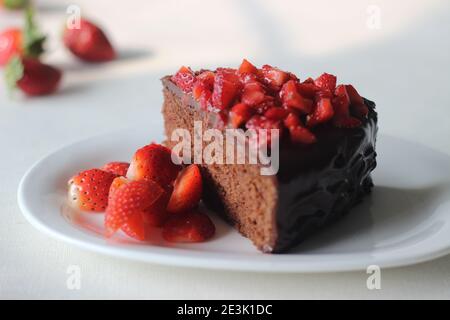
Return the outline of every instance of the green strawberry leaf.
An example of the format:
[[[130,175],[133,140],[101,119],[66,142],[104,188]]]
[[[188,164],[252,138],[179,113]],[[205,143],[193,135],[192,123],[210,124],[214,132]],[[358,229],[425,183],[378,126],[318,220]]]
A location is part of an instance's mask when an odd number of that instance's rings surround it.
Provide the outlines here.
[[[30,0],[3,0],[3,3],[6,8],[11,9],[19,9],[23,8],[28,5],[29,1]]]
[[[23,35],[23,39],[24,55],[28,57],[38,58],[44,51],[43,47],[46,37],[40,32],[35,23],[34,18],[34,11],[31,5],[26,7],[25,14],[25,25]]]
[[[4,74],[5,80],[9,94],[12,94],[17,85],[17,82],[23,77],[24,73],[24,67],[21,60],[19,56],[14,56],[8,63],[5,68]]]

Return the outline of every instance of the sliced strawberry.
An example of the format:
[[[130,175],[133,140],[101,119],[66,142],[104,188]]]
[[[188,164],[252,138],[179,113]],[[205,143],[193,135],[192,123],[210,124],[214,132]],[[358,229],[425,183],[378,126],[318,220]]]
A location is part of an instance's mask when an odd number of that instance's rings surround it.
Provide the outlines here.
[[[315,135],[308,130],[308,129],[301,126],[294,126],[289,128],[289,131],[292,142],[297,143],[307,144],[311,144],[317,142],[317,139]]]
[[[284,106],[286,107],[298,109],[304,113],[309,114],[312,110],[312,105],[311,101],[308,101],[301,96],[297,89],[297,84],[294,80],[290,80],[284,84],[280,92],[280,97]]]
[[[105,210],[108,204],[108,196],[111,184],[117,176],[115,174],[98,169],[90,169],[79,173],[70,179],[68,183],[69,187],[68,198],[69,196],[69,202],[74,206],[82,210],[87,211],[100,212]]]
[[[264,81],[268,84],[273,88],[279,89],[284,83],[288,81],[290,77],[288,73],[276,68],[269,65],[264,65],[261,70],[263,77]]]
[[[195,80],[195,76],[191,69],[187,67],[183,66],[182,66],[175,75],[172,76],[171,79],[181,90],[187,93],[191,92],[193,88]]]
[[[43,63],[36,59],[30,58],[23,58],[13,57],[7,65],[5,72],[6,81],[10,89],[18,88],[26,94],[26,95],[33,96],[45,95],[50,94],[57,90],[62,77],[61,71],[54,67]]]
[[[172,154],[171,150],[164,146],[154,143],[143,147],[136,151],[134,155],[127,173],[127,177],[131,180],[149,180],[154,181],[165,187],[165,188],[171,185],[176,178],[179,172],[182,168],[182,166],[174,163],[172,160]]]
[[[137,214],[142,216],[142,212],[148,209],[161,197],[165,190],[155,182],[151,181],[139,180],[141,181],[131,181],[120,186],[111,194],[107,208],[106,207],[105,222],[106,236],[108,237],[115,233],[120,228],[131,219],[130,218]]]
[[[306,123],[308,127],[312,127],[317,125],[323,123],[327,122],[333,118],[334,114],[334,109],[330,99],[328,98],[320,98],[316,104],[315,108],[312,114],[308,115]]]
[[[243,59],[243,60],[238,70],[238,74],[256,74],[258,73],[258,69],[246,59]]]
[[[363,99],[352,85],[345,85],[346,90],[350,100],[350,108],[353,114],[359,118],[363,118],[367,116],[369,111],[366,105],[365,104]]]
[[[286,118],[288,116],[289,112],[287,109],[279,107],[270,107],[264,114],[264,116],[269,119],[278,120],[282,120]]]
[[[130,164],[126,162],[110,162],[106,164],[101,168],[101,169],[105,171],[113,173],[120,176],[125,176],[127,173]]]
[[[215,233],[215,227],[212,221],[207,215],[200,212],[194,211],[186,214],[172,217],[167,221],[163,228],[162,235],[165,240],[169,242],[180,243],[192,243],[205,241],[211,238]]]
[[[239,91],[240,86],[240,82],[235,70],[233,69],[217,69],[215,77],[214,86],[212,97],[212,105],[219,110],[223,110],[228,108],[236,97]]]
[[[242,93],[241,101],[247,105],[251,106],[255,106],[261,103],[265,100],[266,94],[266,93],[262,85],[258,82],[249,82],[244,85],[244,87]]]
[[[326,73],[324,73],[316,79],[314,80],[315,85],[322,89],[333,93],[336,87],[336,80],[337,80],[336,76]]]
[[[22,55],[23,51],[22,30],[17,28],[12,28],[4,31],[0,33],[0,66],[3,66],[7,64],[13,56],[18,55]]]
[[[230,119],[231,123],[234,128],[238,128],[247,121],[249,120],[254,113],[254,109],[244,103],[238,103],[231,108],[230,115]]]
[[[247,129],[255,130],[258,136],[258,141],[256,142],[260,145],[265,144],[270,147],[272,140],[272,130],[278,130],[278,137],[281,137],[282,133],[283,126],[281,121],[277,120],[269,119],[263,116],[255,115],[245,124]],[[264,135],[261,130],[266,130],[266,139],[264,139]]]
[[[179,213],[184,212],[193,208],[198,205],[201,198],[202,192],[202,178],[200,170],[198,166],[194,164],[191,164],[180,172],[174,184],[174,188],[171,196],[167,206],[167,211],[174,213]]]
[[[92,22],[85,19],[80,19],[80,28],[70,28],[66,27],[64,31],[63,38],[64,45],[77,57],[88,62],[106,62],[115,59],[116,53],[108,38],[101,28]]]

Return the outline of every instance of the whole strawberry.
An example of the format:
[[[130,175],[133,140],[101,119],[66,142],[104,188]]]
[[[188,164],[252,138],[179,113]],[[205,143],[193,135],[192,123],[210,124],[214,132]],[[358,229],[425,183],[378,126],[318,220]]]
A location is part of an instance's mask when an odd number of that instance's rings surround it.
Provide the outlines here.
[[[106,62],[115,59],[116,53],[110,42],[104,32],[95,24],[85,19],[81,19],[79,28],[70,28],[66,27],[63,37],[64,45],[76,56],[82,60],[89,62]]]
[[[7,66],[5,70],[5,76],[7,84],[10,89],[18,88],[29,96],[37,96],[50,94],[57,90],[62,77],[62,72],[56,68],[41,62],[37,59],[31,58],[24,58],[14,57]]]

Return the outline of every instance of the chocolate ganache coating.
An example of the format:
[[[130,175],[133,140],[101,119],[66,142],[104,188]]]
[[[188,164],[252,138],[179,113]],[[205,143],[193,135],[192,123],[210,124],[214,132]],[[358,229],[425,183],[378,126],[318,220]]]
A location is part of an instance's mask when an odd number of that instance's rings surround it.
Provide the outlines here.
[[[365,103],[369,109],[368,117],[361,127],[350,129],[341,129],[330,126],[319,128],[316,132],[318,143],[309,146],[287,145],[282,146],[280,150],[280,166],[278,174],[278,205],[276,214],[278,234],[276,244],[273,252],[284,252],[298,244],[315,230],[324,226],[349,211],[349,209],[359,202],[364,195],[369,193],[373,185],[370,173],[376,166],[376,154],[375,149],[377,129],[377,114],[375,110],[375,103],[364,98]]]

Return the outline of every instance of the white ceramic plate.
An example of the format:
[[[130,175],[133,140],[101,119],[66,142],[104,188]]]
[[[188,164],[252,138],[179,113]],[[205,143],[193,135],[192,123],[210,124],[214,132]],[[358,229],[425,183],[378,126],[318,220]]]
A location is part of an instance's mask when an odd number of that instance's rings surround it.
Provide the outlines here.
[[[367,198],[342,220],[306,241],[296,251],[289,254],[275,255],[262,254],[255,249],[249,241],[213,215],[218,232],[211,241],[199,244],[177,245],[164,243],[157,234],[150,243],[138,243],[119,233],[113,240],[105,240],[102,236],[102,215],[75,212],[66,206],[66,180],[73,174],[83,169],[99,166],[111,160],[128,160],[137,148],[152,141],[162,141],[160,127],[144,131],[136,130],[117,132],[96,137],[67,146],[49,155],[34,165],[23,177],[18,192],[19,205],[28,221],[38,229],[49,235],[88,250],[132,260],[169,265],[216,269],[275,272],[326,272],[352,270],[362,270],[373,264],[383,267],[408,265],[432,259],[450,253],[450,157],[421,145],[388,136],[381,136],[378,141],[378,166],[374,173],[375,188],[371,196]]]

